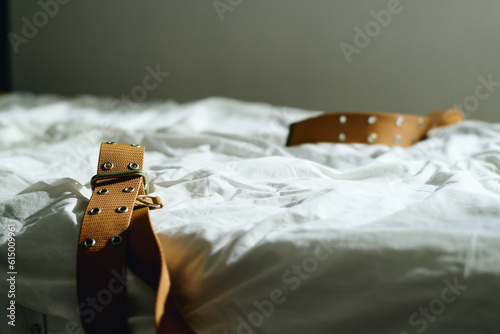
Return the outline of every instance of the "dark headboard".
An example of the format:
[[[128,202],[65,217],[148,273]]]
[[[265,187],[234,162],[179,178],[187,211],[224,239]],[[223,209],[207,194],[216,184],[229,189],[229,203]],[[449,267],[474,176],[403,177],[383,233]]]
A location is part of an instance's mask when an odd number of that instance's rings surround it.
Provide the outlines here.
[[[9,24],[10,21],[9,16],[9,1],[0,1],[0,15],[1,19],[0,32],[2,37],[1,41],[0,52],[0,91],[8,91],[11,89],[10,74],[10,67],[9,44],[8,38]]]

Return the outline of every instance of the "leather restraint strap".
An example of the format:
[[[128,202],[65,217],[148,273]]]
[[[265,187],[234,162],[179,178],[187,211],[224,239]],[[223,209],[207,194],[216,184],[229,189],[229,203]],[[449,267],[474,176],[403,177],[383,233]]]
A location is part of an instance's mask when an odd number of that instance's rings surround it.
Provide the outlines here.
[[[464,120],[464,116],[459,109],[452,108],[445,110],[432,112],[425,116],[421,116],[376,112],[359,112],[327,113],[319,116],[294,123],[290,125],[287,146],[299,145],[305,143],[329,142],[340,143],[359,143],[409,146],[425,138],[431,128],[452,124]]]
[[[77,256],[77,282],[80,316],[85,333],[128,334],[127,315],[126,273],[128,267],[149,285],[157,291],[155,310],[155,322],[158,333],[187,334],[195,333],[183,322],[170,292],[170,281],[166,264],[159,242],[150,222],[149,210],[163,207],[160,198],[148,196],[148,185],[147,174],[142,170],[144,150],[143,146],[109,142],[101,144],[97,174],[91,180],[93,193],[84,216],[80,232]]]

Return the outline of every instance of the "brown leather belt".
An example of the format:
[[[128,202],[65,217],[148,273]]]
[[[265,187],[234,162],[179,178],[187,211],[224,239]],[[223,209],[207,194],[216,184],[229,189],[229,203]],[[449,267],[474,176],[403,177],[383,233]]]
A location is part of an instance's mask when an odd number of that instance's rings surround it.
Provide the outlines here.
[[[421,116],[376,112],[354,112],[328,113],[291,124],[287,141],[287,146],[299,145],[305,143],[331,142],[336,143],[361,143],[405,146],[409,146],[425,138],[429,130],[435,127],[444,126],[464,120],[464,116],[459,109],[452,108],[445,110],[432,112],[425,116]]]
[[[144,150],[144,146],[109,142],[101,143],[101,148],[97,173],[91,180],[93,193],[84,216],[80,232],[77,256],[77,282],[80,316],[85,333],[128,334],[127,318],[126,271],[127,266],[157,292],[155,311],[155,323],[158,333],[187,334],[194,333],[182,320],[170,290],[170,279],[161,247],[152,227],[149,216],[149,210],[163,207],[160,198],[147,196],[148,190],[147,174],[142,170]]]

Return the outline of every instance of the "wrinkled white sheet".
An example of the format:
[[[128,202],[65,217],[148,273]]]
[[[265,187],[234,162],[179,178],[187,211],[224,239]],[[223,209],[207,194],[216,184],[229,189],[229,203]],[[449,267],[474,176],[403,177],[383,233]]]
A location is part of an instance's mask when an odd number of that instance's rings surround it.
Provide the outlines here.
[[[89,179],[95,174],[100,142],[108,140],[146,145],[145,164],[154,194],[161,196],[167,207],[150,212],[165,251],[183,314],[198,334],[299,333],[499,333],[500,322],[500,125],[470,120],[457,125],[432,131],[430,138],[409,148],[391,148],[380,145],[313,144],[284,148],[288,123],[318,114],[295,109],[216,98],[185,104],[170,102],[140,104],[132,110],[109,99],[84,96],[72,99],[15,93],[0,98],[0,258],[7,259],[7,224],[16,225],[16,304],[47,315],[48,332],[64,333],[67,323],[78,322],[75,275],[79,225],[90,194]],[[130,322],[133,333],[152,333],[152,292],[138,279],[132,279],[129,293],[131,301]],[[0,280],[0,301],[6,306],[7,281]],[[2,313],[1,333],[12,331]],[[6,260],[1,260],[0,271],[8,272]]]

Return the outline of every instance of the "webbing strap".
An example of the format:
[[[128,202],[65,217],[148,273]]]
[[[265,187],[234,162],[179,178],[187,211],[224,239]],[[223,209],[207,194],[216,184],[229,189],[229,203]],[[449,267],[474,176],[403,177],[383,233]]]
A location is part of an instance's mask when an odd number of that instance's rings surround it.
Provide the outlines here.
[[[166,264],[158,241],[149,218],[149,208],[161,207],[161,202],[144,199],[146,183],[142,171],[144,146],[108,142],[101,144],[97,175],[93,179],[93,193],[84,216],[80,233],[77,258],[77,280],[79,307],[82,324],[86,333],[128,334],[127,317],[126,278],[127,266],[150,286],[157,290],[155,310],[155,323],[158,333],[185,334],[194,333],[183,321],[169,292],[170,288],[170,281]]]
[[[452,108],[430,113],[426,116],[419,116],[393,113],[373,112],[350,112],[328,113],[291,124],[287,142],[287,146],[299,145],[306,143],[328,142],[341,143],[357,143],[380,144],[392,146],[409,146],[426,137],[428,131],[433,127],[443,126],[462,121],[464,117],[459,109]]]

